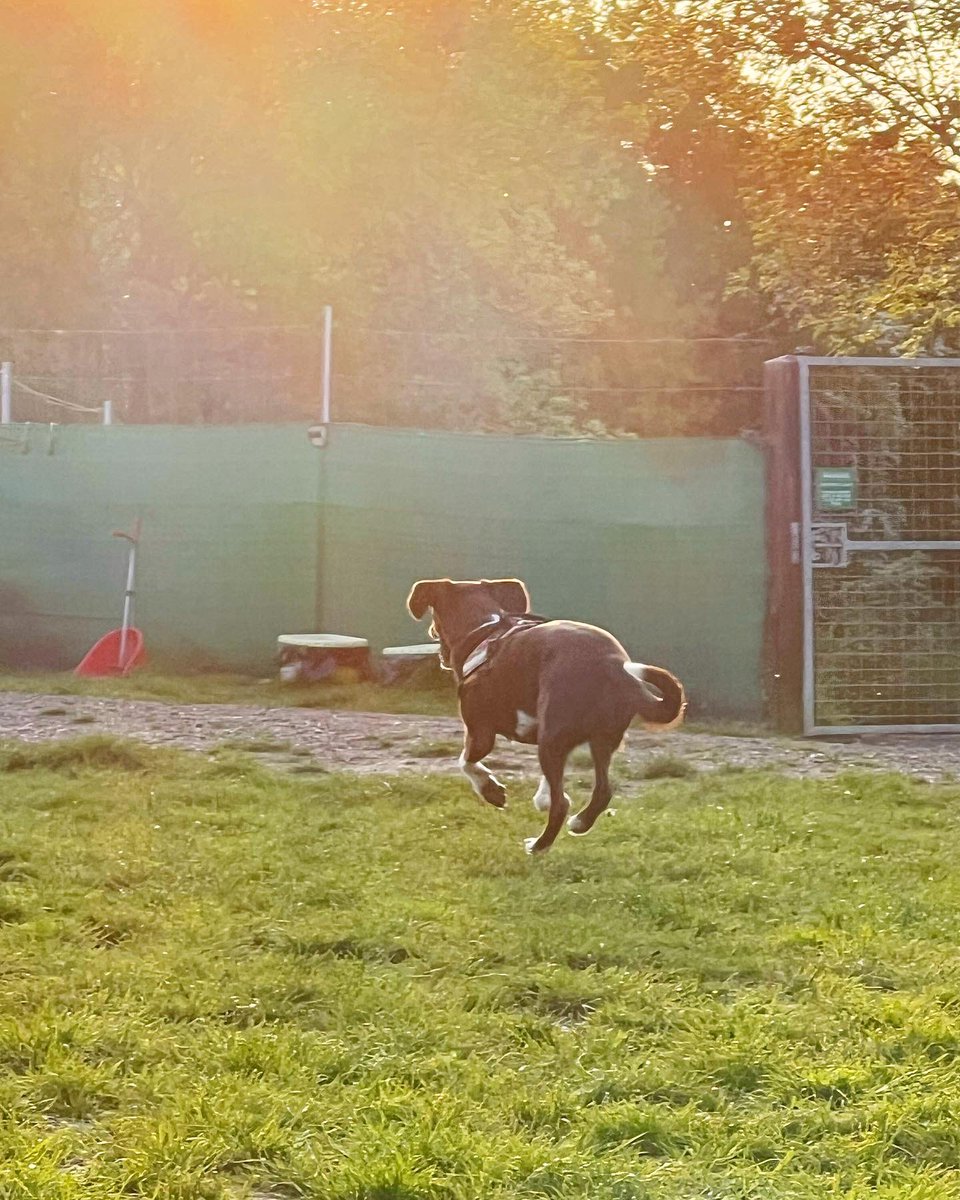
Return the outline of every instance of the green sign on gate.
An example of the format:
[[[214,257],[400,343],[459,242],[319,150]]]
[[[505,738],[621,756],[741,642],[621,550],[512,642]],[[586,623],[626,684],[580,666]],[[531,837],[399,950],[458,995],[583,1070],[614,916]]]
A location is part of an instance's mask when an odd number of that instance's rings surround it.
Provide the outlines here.
[[[851,467],[821,467],[815,469],[816,497],[816,506],[819,511],[846,511],[855,509],[857,500],[857,476],[856,469]]]

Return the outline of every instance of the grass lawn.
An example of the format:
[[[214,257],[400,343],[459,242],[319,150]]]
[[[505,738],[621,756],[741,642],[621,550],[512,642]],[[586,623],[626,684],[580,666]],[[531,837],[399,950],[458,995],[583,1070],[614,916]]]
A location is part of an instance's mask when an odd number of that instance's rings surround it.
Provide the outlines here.
[[[183,1200],[310,1196],[327,1200],[425,1200],[532,1197],[675,1200],[960,1196],[960,829],[960,790],[871,775],[803,782],[752,774],[659,780],[634,791],[587,839],[563,838],[547,858],[528,860],[519,843],[539,824],[525,793],[503,814],[479,805],[458,779],[281,778],[230,752],[210,759],[128,747],[103,738],[0,752],[0,1195],[3,1200],[105,1200],[124,1195]]]

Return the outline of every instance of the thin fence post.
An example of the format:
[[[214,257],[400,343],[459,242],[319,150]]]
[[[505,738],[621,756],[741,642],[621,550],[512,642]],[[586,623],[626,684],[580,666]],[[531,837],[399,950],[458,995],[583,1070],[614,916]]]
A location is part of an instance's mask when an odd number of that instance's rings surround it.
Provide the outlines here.
[[[113,424],[113,413],[112,400],[107,400],[103,401],[102,408],[102,423],[105,427]]]
[[[332,354],[332,328],[333,310],[331,305],[325,305],[323,311],[323,355],[322,380],[321,424],[325,426],[329,425],[331,412],[331,376]]]
[[[5,360],[0,366],[0,424],[12,424],[12,389],[13,363]]]

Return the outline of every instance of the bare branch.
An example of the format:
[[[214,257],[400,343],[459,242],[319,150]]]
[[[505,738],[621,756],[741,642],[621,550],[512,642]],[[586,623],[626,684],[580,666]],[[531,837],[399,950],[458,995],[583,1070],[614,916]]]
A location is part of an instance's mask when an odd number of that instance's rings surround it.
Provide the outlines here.
[[[944,149],[954,158],[960,158],[959,131],[953,130],[951,120],[937,108],[935,112],[928,111],[926,98],[912,90],[903,80],[891,76],[869,63],[853,63],[845,51],[820,39],[810,38],[807,43],[812,54],[821,61],[841,72],[867,92],[882,98],[897,113],[907,121],[921,126],[933,135]],[[897,90],[907,97],[908,104],[896,95]]]
[[[929,43],[926,36],[917,8],[916,0],[910,0],[910,7],[917,39],[922,51],[923,57],[927,67],[930,88],[932,96],[937,94],[936,75]]]

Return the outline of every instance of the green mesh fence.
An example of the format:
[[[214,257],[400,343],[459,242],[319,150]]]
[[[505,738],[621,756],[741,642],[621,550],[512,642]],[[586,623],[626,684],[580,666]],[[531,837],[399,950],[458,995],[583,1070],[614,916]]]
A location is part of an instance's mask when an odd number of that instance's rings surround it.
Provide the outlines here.
[[[0,438],[0,665],[70,667],[101,634],[120,623],[126,550],[110,533],[143,517],[143,536],[137,582],[137,618],[151,654],[160,661],[270,672],[277,634],[322,629],[367,637],[373,646],[424,639],[403,608],[409,586],[418,577],[518,575],[528,581],[536,611],[593,621],[613,630],[637,659],[667,664],[683,676],[698,710],[755,716],[760,710],[760,654],[764,599],[763,470],[759,452],[737,440],[668,439],[592,442],[432,433],[345,426],[334,428],[326,449],[313,448],[302,427],[257,425],[238,428],[168,427],[8,426]]]

